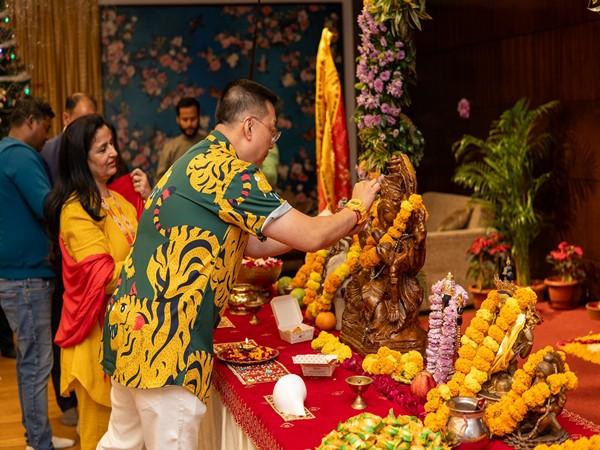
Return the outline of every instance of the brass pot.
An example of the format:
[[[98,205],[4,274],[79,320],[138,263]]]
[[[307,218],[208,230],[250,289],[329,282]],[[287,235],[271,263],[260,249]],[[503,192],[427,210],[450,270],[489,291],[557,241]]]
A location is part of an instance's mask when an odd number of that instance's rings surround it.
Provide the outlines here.
[[[450,415],[447,424],[447,431],[451,442],[454,446],[461,445],[461,448],[467,448],[471,450],[488,448],[489,440],[489,432],[483,420],[484,410],[476,398],[466,397],[453,397],[448,401],[447,405],[450,411]]]
[[[251,312],[245,308],[247,303],[255,304],[258,300],[256,288],[253,285],[244,283],[234,284],[228,300],[228,306],[231,313],[235,315],[246,315]]]

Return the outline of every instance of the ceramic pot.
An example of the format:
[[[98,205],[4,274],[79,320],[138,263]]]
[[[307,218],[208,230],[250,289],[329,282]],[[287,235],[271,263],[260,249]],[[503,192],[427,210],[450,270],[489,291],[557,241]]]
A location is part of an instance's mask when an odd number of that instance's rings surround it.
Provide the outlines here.
[[[529,287],[536,293],[537,297],[537,301],[540,302],[545,301],[544,292],[545,294],[546,289],[546,285],[543,280],[537,279],[533,280],[532,279]]]
[[[474,308],[479,309],[482,303],[487,297],[487,296],[492,289],[490,288],[485,288],[479,289],[474,285],[469,285],[469,292],[473,300]]]
[[[564,281],[553,277],[544,279],[545,284],[548,288],[548,294],[551,307],[555,309],[573,309],[578,306],[581,295],[581,284],[579,280],[569,281]]]

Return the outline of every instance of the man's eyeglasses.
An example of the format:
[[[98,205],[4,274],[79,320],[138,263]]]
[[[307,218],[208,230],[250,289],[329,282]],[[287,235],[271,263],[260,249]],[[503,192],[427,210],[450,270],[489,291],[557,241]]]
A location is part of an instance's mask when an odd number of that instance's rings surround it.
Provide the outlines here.
[[[274,144],[277,142],[281,135],[281,131],[277,129],[276,128],[272,129],[264,123],[257,117],[252,115],[248,116],[249,117],[253,119],[254,119],[261,124],[271,132],[272,136],[271,143]]]

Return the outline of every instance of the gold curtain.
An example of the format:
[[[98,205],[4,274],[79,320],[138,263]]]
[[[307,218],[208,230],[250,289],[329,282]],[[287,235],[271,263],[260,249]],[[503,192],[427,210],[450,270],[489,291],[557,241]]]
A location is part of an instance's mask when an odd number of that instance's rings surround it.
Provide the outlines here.
[[[42,98],[49,102],[56,114],[52,128],[55,133],[61,130],[65,98],[74,92],[84,92],[95,97],[101,111],[102,105],[100,22],[98,0],[12,0],[12,5],[18,54],[32,78],[31,83],[32,95]]]

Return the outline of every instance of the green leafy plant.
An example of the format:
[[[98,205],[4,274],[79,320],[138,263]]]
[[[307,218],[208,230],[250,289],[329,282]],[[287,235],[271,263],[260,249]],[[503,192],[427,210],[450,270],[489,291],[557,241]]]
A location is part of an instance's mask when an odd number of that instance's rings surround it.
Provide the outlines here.
[[[530,280],[529,259],[529,247],[531,242],[539,232],[540,217],[534,206],[534,201],[539,190],[550,177],[550,173],[536,174],[536,165],[546,154],[551,138],[550,133],[535,133],[534,129],[540,118],[557,106],[558,102],[552,101],[530,110],[528,99],[522,98],[513,107],[502,113],[499,119],[493,122],[488,136],[485,140],[467,134],[452,146],[458,165],[454,178],[458,184],[473,190],[473,197],[492,210],[495,218],[495,227],[504,234],[512,244],[512,255],[516,265],[517,283],[524,286],[529,285]]]

